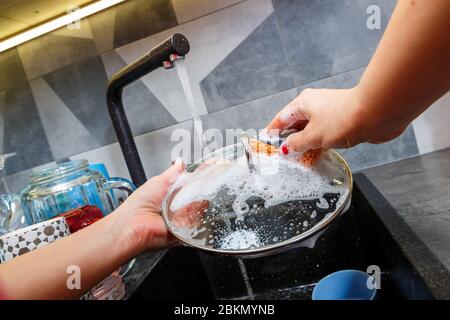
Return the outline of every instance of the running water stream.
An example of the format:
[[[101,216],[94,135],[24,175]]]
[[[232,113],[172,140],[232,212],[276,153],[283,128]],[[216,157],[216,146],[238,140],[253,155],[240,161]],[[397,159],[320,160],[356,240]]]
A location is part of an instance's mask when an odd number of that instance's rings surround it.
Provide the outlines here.
[[[247,295],[250,300],[254,300],[255,299],[253,290],[251,286],[249,278],[247,272],[244,262],[242,258],[237,258],[238,262],[244,282],[247,291]]]
[[[203,127],[202,122],[200,118],[200,113],[197,106],[195,102],[186,67],[184,58],[175,61],[175,68],[178,74],[182,87],[185,96],[192,114],[193,123],[194,143],[194,147],[198,143],[201,151],[201,155],[209,152],[208,148],[205,146],[203,138]],[[191,160],[196,160],[192,158]]]
[[[203,140],[203,125],[200,116],[199,111],[194,100],[194,97],[190,83],[184,59],[180,59],[175,61],[175,68],[177,72],[185,95],[189,106],[191,110],[193,120],[194,144],[196,139],[201,149],[202,155],[209,152],[209,151]],[[242,259],[238,258],[238,262],[245,285],[247,292],[248,297],[253,300],[254,298],[254,294],[249,279],[245,265]]]

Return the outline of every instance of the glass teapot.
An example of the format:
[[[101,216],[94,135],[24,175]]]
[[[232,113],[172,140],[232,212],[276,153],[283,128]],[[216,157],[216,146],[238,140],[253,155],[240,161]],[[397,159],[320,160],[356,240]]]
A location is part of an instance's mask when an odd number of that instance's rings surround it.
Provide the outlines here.
[[[21,202],[25,217],[29,225],[37,223],[54,217],[69,210],[85,205],[90,205],[95,206],[102,210],[103,214],[107,215],[120,205],[121,202],[135,190],[133,183],[125,179],[119,178],[106,178],[98,171],[89,168],[89,164],[87,160],[76,160],[61,164],[33,173],[28,187],[21,192]]]
[[[0,236],[2,235],[16,230],[27,226],[23,213],[20,202],[20,196],[16,194],[0,194]]]

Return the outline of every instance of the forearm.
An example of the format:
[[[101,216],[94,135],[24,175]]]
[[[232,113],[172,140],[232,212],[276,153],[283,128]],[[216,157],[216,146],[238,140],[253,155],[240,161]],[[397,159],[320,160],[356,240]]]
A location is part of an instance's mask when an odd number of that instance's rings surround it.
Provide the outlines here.
[[[130,240],[127,228],[123,224],[119,213],[115,212],[92,225],[52,244],[18,257],[0,266],[0,289],[7,299],[71,299],[79,297],[90,289],[135,255],[139,253]],[[67,280],[70,275],[67,271],[68,266],[79,266],[81,273],[81,290],[74,289],[70,290],[67,286]]]
[[[450,89],[450,0],[399,0],[386,30],[375,53],[365,71],[358,85],[350,89],[306,89],[275,116],[265,130],[295,128],[300,131],[289,136],[283,146],[286,153],[292,151],[301,152],[317,148],[348,148],[363,142],[382,143],[393,139],[402,133],[415,118]]]
[[[363,112],[369,113],[366,116],[389,120],[407,125],[450,88],[450,0],[399,0],[390,22],[382,39],[358,86],[359,95],[364,102]]]

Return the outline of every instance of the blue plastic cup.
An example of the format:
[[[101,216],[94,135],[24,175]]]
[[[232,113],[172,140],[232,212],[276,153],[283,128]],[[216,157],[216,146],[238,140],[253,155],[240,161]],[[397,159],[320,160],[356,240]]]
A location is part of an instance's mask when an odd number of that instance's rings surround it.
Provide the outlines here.
[[[318,282],[313,291],[312,298],[314,300],[373,300],[376,295],[376,290],[375,286],[371,285],[373,283],[370,275],[364,272],[357,270],[343,270],[331,274],[325,277]]]
[[[89,164],[89,168],[92,170],[98,171],[107,179],[111,178],[110,177],[108,171],[103,163],[97,163],[93,164]]]

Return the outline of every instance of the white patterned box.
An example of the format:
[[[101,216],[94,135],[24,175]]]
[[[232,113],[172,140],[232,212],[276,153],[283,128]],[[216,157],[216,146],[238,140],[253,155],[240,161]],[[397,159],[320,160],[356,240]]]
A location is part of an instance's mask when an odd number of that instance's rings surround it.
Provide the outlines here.
[[[36,249],[42,247],[71,234],[69,227],[64,217],[59,217],[23,228],[4,235],[0,237],[0,263],[4,263],[16,257]],[[90,291],[80,298],[82,300],[95,300],[95,298],[91,291]]]
[[[60,217],[29,226],[4,235],[0,237],[0,262],[3,263],[28,252],[44,246],[53,242],[70,234],[70,230],[64,218]]]

